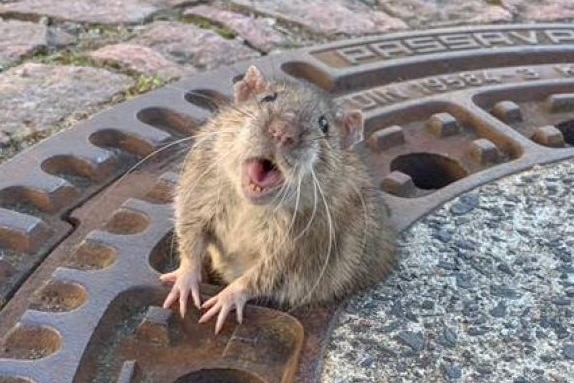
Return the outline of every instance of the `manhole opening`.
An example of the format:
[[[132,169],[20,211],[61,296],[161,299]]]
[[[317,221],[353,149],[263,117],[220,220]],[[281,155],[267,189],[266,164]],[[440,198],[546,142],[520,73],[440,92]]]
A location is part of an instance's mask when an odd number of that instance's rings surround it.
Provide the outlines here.
[[[129,235],[142,232],[149,226],[149,217],[142,213],[126,209],[122,209],[115,213],[111,219],[106,223],[105,230],[111,233],[123,235]]]
[[[43,358],[55,352],[60,348],[61,342],[60,336],[52,329],[45,327],[21,326],[17,326],[9,333],[3,345],[0,349],[0,358],[29,359],[38,359]]]
[[[81,270],[95,270],[104,269],[112,265],[116,260],[116,253],[114,249],[99,243],[87,240],[82,243],[67,263],[68,267]]]
[[[194,133],[197,128],[197,124],[195,120],[189,116],[181,114],[170,109],[158,107],[151,107],[140,110],[137,114],[137,119],[146,124],[154,127],[174,136],[181,137],[186,137]]]
[[[564,140],[567,144],[572,145],[574,146],[574,119],[564,121],[557,124],[554,126],[562,133]]]
[[[15,210],[22,213],[37,216],[41,216],[41,212],[49,212],[51,209],[51,202],[48,195],[44,192],[24,187],[15,186],[13,187],[9,187],[0,191],[0,206],[11,210]]]
[[[31,297],[30,304],[30,308],[38,311],[57,312],[62,312],[71,311],[79,307],[86,302],[87,296],[85,289],[78,284],[60,281],[51,281],[39,290]]]
[[[400,171],[410,176],[417,187],[426,190],[436,190],[448,185],[467,176],[468,172],[456,161],[450,158],[441,155],[428,153],[412,153],[397,157],[390,163],[391,171]]]
[[[93,167],[89,164],[87,160],[68,155],[57,155],[42,162],[41,166],[43,170],[52,175],[63,178],[70,182],[72,184],[82,189],[86,188],[92,185],[92,182],[96,180],[96,176]]]
[[[177,245],[177,240],[174,236],[173,230],[162,238],[151,251],[149,259],[149,263],[152,268],[161,274],[168,273],[177,269],[179,265],[179,255]],[[210,258],[206,253],[203,258],[202,282],[214,285],[221,285],[225,284],[221,281],[220,277],[213,272],[210,263]]]
[[[230,369],[203,369],[191,373],[177,379],[174,383],[265,383],[265,381],[254,375],[240,370]]]
[[[188,91],[185,96],[185,100],[190,103],[211,112],[215,112],[225,105],[231,101],[227,97],[217,92],[212,90],[199,89],[197,90]]]
[[[117,150],[128,153],[139,158],[149,155],[154,149],[148,142],[134,135],[124,133],[115,129],[106,129],[93,133],[89,138],[90,142],[99,147],[111,150]]]

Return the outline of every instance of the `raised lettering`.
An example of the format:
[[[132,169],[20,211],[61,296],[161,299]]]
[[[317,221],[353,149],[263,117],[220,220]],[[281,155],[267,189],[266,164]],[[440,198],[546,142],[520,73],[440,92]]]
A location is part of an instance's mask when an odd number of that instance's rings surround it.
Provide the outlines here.
[[[424,37],[408,38],[404,40],[404,44],[418,53],[430,53],[434,52],[445,51],[447,48],[441,43],[433,37],[427,36],[429,37]]]
[[[352,64],[359,64],[366,61],[370,61],[377,58],[377,55],[365,45],[356,46],[341,48],[335,51],[347,61]]]
[[[355,94],[351,96],[346,99],[352,106],[365,110],[373,108],[377,106],[377,101],[372,98],[368,93],[358,93],[360,94]]]
[[[375,43],[369,45],[369,47],[383,57],[388,59],[389,58],[404,56],[412,55],[413,51],[406,46],[400,41],[385,41],[381,42]]]
[[[448,86],[441,80],[440,79],[435,77],[430,77],[432,78],[427,78],[421,81],[421,85],[432,91],[443,92],[448,90]]]
[[[514,45],[513,41],[509,39],[508,35],[504,33],[500,32],[478,32],[473,35],[483,46],[488,47],[499,45],[507,45],[511,46]]]
[[[566,43],[570,43],[574,42],[574,30],[548,30],[547,29],[546,34],[549,40],[553,43],[557,44]]]
[[[538,72],[531,68],[517,68],[516,72],[522,75],[524,79],[529,80],[534,80],[539,78],[541,76]]]
[[[479,48],[480,44],[469,34],[452,34],[450,35],[442,35],[437,37],[440,41],[446,45],[449,49],[460,50],[466,49]]]
[[[463,79],[455,77],[456,76],[442,76],[441,79],[446,84],[456,89],[461,89],[466,87],[466,85]]]
[[[527,31],[528,33],[525,37],[524,32],[524,31],[519,32],[517,31],[513,31],[509,32],[509,35],[513,37],[522,42],[530,44],[536,44],[539,42],[538,35],[538,31],[534,31],[530,30],[532,31]]]
[[[574,76],[574,66],[572,65],[558,65],[554,67],[554,68],[562,74],[566,76]]]
[[[384,88],[373,89],[370,93],[373,98],[383,104],[390,103],[398,101],[407,99],[408,97],[403,93],[395,88],[390,87]]]

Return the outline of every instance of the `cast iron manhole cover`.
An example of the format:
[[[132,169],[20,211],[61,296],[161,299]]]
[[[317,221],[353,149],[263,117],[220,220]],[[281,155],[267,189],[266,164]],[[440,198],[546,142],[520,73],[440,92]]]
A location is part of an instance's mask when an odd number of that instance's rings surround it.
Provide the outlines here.
[[[213,337],[209,328],[198,325],[193,311],[184,321],[159,307],[167,291],[158,283],[158,273],[174,267],[171,251],[170,192],[182,159],[181,150],[169,150],[151,159],[110,187],[126,170],[158,148],[193,133],[212,112],[205,97],[230,98],[232,80],[242,74],[250,63],[243,63],[181,81],[104,112],[68,132],[57,135],[0,166],[0,297],[7,302],[0,313],[0,381],[11,382],[312,382],[317,380],[324,344],[336,307],[306,312],[284,313],[268,307],[249,306],[244,326],[228,321],[221,336]],[[335,43],[262,59],[255,63],[270,77],[290,76],[314,83],[347,102],[361,107],[367,114],[366,140],[359,148],[371,162],[381,188],[392,209],[394,222],[400,231],[447,200],[482,183],[532,166],[574,156],[574,49],[574,27],[566,25],[514,25],[404,33]],[[204,292],[212,294],[216,286],[205,286]]]

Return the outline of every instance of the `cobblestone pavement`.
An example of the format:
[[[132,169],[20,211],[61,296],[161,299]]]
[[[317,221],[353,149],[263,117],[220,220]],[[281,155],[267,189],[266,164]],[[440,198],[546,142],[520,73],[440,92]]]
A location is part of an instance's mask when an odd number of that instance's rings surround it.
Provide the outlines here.
[[[328,41],[389,31],[487,23],[568,21],[574,19],[574,3],[568,0],[475,0],[446,2],[439,0],[337,0],[295,1],[261,0],[202,1],[192,0],[31,0],[0,0],[0,161],[21,149],[108,106],[196,72],[267,54]]]
[[[571,301],[574,296],[571,265],[572,231],[547,229],[559,227],[566,217],[553,210],[564,195],[572,200],[571,184],[555,186],[547,179],[543,190],[532,190],[524,185],[523,175],[485,187],[479,200],[474,193],[449,204],[411,229],[410,240],[405,240],[405,263],[387,284],[352,301],[343,314],[328,351],[324,380],[329,382],[374,381],[401,355],[403,375],[392,377],[393,381],[435,381],[463,381],[566,382],[573,377],[574,349]],[[333,40],[392,31],[490,23],[566,22],[574,20],[574,0],[477,0],[455,1],[433,0],[319,0],[315,1],[245,0],[217,1],[163,0],[0,0],[0,162],[22,149],[101,110],[182,77],[246,59]],[[552,172],[532,171],[531,177],[572,177],[572,162]],[[525,227],[504,231],[505,237],[492,238],[508,219],[518,219]],[[520,256],[519,242],[537,254],[548,253],[548,261]],[[533,301],[532,278],[537,278],[548,302]],[[528,223],[533,211],[544,211],[545,229]],[[485,265],[469,254],[489,254],[498,263]],[[517,371],[511,367],[516,357],[533,368]],[[426,325],[427,318],[441,314],[445,322]],[[495,348],[478,343],[475,336],[483,334]],[[538,196],[554,194],[557,189],[567,194],[544,200]],[[476,248],[482,239],[495,247],[488,249]],[[458,215],[456,204],[471,205]],[[563,284],[548,282],[555,273]],[[511,200],[513,192],[525,201]],[[425,297],[415,302],[408,300],[414,296]],[[572,218],[572,208],[562,210]],[[506,339],[497,339],[495,334],[506,334]],[[487,228],[477,234],[478,224]],[[464,242],[466,237],[474,237],[476,241]],[[511,218],[508,205],[514,205]],[[482,267],[484,272],[471,272]]]

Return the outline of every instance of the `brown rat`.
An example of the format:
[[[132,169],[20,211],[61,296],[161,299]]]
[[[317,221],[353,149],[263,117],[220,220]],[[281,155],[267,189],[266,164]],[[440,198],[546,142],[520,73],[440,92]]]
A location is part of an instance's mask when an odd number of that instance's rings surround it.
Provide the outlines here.
[[[360,111],[348,111],[337,105],[327,94],[309,85],[286,82],[267,82],[253,65],[235,85],[235,101],[222,108],[205,126],[187,158],[176,190],[175,205],[175,230],[179,245],[180,265],[176,271],[161,276],[162,281],[174,283],[164,303],[166,309],[179,299],[180,313],[185,314],[190,293],[196,307],[208,310],[199,321],[206,322],[217,314],[216,333],[220,330],[229,312],[235,308],[238,322],[242,322],[244,306],[249,299],[268,298],[291,307],[334,300],[381,281],[391,270],[395,260],[395,238],[384,204],[369,175],[366,166],[351,148],[362,139],[363,119]],[[201,304],[199,294],[202,260],[206,253],[210,255],[213,269],[228,285],[218,294]]]

